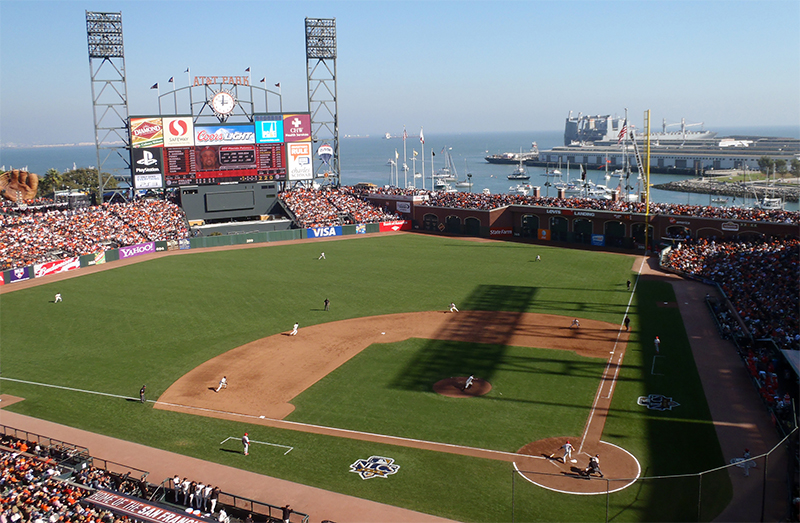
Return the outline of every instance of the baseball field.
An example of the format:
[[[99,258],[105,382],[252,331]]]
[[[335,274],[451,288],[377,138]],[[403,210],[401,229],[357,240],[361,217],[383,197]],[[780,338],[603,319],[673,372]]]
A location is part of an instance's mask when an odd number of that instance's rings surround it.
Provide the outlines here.
[[[725,471],[705,476],[699,504],[697,478],[639,480],[635,478],[698,473],[725,464],[671,286],[663,282],[637,278],[632,256],[513,243],[433,237],[416,234],[392,234],[168,255],[3,294],[0,300],[1,393],[26,398],[6,409],[83,429],[320,488],[462,521],[673,521],[711,519],[730,502],[731,484]],[[388,458],[400,468],[388,477],[365,480],[350,470],[354,463],[375,456]],[[636,402],[652,394],[664,395],[679,405],[671,410],[652,410]],[[604,479],[585,479],[578,474],[595,452],[600,453]],[[569,438],[576,463],[561,463],[560,445]],[[237,438],[247,431],[253,443],[250,456],[244,456]],[[462,391],[458,384],[472,374],[480,387]],[[148,403],[138,403],[138,390],[146,383]],[[213,392],[223,374],[229,388]],[[652,340],[659,335],[662,351],[656,356]],[[621,327],[626,314],[631,318],[631,332]],[[296,321],[300,326],[297,336],[287,336]],[[446,312],[451,301],[461,312]]]

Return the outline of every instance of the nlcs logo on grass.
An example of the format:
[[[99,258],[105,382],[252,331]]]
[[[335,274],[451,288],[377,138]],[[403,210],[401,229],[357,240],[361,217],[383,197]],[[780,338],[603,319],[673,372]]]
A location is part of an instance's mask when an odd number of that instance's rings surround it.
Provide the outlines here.
[[[401,466],[394,464],[394,459],[385,457],[376,456],[372,456],[367,459],[361,459],[350,465],[350,471],[359,474],[363,480],[377,477],[384,478],[396,473]]]

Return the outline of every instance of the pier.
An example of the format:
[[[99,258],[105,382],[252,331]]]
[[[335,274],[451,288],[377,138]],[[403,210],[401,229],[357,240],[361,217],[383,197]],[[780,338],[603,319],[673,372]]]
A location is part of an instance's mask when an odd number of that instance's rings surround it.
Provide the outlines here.
[[[653,187],[662,190],[696,193],[741,198],[747,198],[778,197],[787,202],[797,202],[800,195],[800,186],[797,178],[785,180],[783,181],[796,184],[794,185],[783,184],[779,185],[772,185],[765,182],[731,182],[703,179],[690,179],[654,185]]]

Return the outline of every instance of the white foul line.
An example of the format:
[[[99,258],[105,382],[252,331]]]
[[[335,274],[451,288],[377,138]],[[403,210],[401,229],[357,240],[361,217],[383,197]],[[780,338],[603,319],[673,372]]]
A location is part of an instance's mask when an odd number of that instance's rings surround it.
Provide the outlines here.
[[[254,443],[267,445],[285,448],[289,449],[283,454],[286,455],[293,450],[293,447],[266,442],[251,440],[250,443]],[[240,438],[234,437],[228,437],[219,444],[221,445],[232,439],[235,440],[240,440]]]
[[[596,408],[598,402],[601,397],[602,391],[606,381],[605,377],[616,353],[616,348],[618,344],[624,324],[624,318],[628,315],[643,267],[646,262],[646,256],[642,260],[623,318],[623,322],[620,325],[617,336],[605,369],[592,406],[585,427],[578,452],[582,452],[583,446],[593,418]],[[607,399],[611,398],[619,372],[621,365],[621,360],[622,354],[617,356],[618,362],[612,380],[611,378],[608,394],[602,399]]]

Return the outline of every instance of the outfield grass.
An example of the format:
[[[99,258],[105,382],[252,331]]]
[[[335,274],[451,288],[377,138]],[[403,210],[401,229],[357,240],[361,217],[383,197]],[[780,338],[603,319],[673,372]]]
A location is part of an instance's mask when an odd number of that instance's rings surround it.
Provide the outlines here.
[[[296,320],[303,326],[350,318],[411,311],[442,310],[453,300],[463,309],[548,313],[620,323],[629,299],[624,282],[631,277],[632,257],[503,242],[480,243],[419,235],[398,235],[199,253],[167,257],[1,295],[0,300],[0,348],[4,377],[135,397],[143,382],[154,399],[181,376],[204,361],[245,343],[289,329]],[[151,409],[135,402],[2,380],[2,392],[27,398],[9,410],[192,456],[340,492],[465,521],[511,520],[512,496],[516,521],[597,520],[605,516],[605,497],[559,495],[514,479],[508,463],[294,432]],[[291,419],[508,450],[543,436],[580,433],[601,367],[596,361],[557,351],[457,344],[442,347],[429,340],[410,340],[398,344],[373,346],[297,398]],[[666,284],[641,285],[630,313],[634,330],[603,439],[624,447],[638,457],[646,475],[699,471],[723,463],[678,311],[654,306],[672,291]],[[421,350],[450,350],[454,373],[491,355],[484,364],[492,367],[498,394],[466,401],[443,398],[403,385],[399,375]],[[662,496],[658,487],[645,485],[612,495],[611,507],[620,521],[685,519],[697,507]],[[349,464],[372,455],[391,455],[402,469],[388,481],[363,481],[348,471]],[[219,449],[219,440],[249,431],[252,439],[295,446],[286,458],[278,450],[253,452],[248,459]],[[659,413],[636,406],[636,396],[653,392],[673,395],[682,406],[674,412]],[[657,332],[670,356],[664,377],[650,376],[649,348]],[[730,487],[704,486],[704,498],[711,496],[705,519],[728,500]],[[331,312],[321,313],[324,298],[331,299]],[[63,293],[64,303],[50,303],[55,292]],[[465,421],[477,416],[481,425],[476,430]],[[508,390],[515,401],[498,396]],[[347,398],[333,406],[330,397]],[[316,260],[323,248],[328,260]]]

